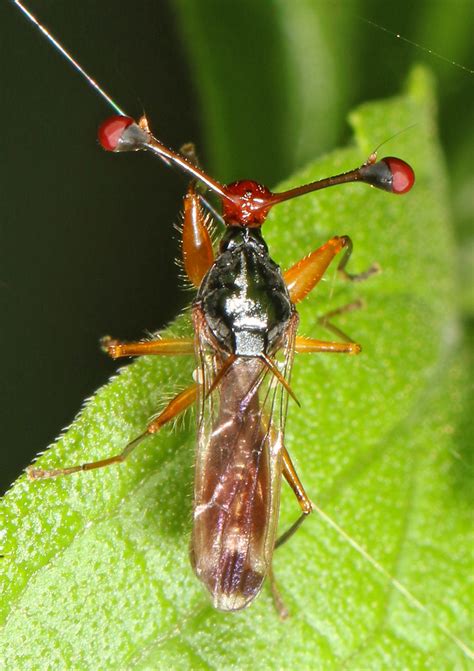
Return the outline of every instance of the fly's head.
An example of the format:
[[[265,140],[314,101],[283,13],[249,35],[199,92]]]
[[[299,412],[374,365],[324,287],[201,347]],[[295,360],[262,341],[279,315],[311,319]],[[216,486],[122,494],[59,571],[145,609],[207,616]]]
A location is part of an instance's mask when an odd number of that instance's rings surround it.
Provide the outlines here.
[[[106,120],[99,129],[99,140],[103,148],[112,152],[147,150],[152,152],[168,165],[173,165],[200,182],[217,196],[222,202],[222,215],[227,227],[260,228],[264,222],[270,210],[275,204],[298,197],[305,194],[339,184],[351,182],[360,182],[399,195],[406,193],[412,188],[415,178],[412,168],[403,160],[393,157],[388,157],[378,160],[375,151],[363,165],[353,170],[307,184],[278,193],[273,193],[265,186],[253,180],[239,180],[227,185],[223,185],[195,165],[186,157],[169,149],[153,136],[145,116],[136,123],[131,117],[117,115]]]
[[[273,196],[272,192],[265,186],[253,180],[240,180],[223,187],[228,198],[224,198],[222,202],[222,213],[225,223],[229,226],[236,226],[252,228],[260,228],[264,222],[272,205],[271,200]]]

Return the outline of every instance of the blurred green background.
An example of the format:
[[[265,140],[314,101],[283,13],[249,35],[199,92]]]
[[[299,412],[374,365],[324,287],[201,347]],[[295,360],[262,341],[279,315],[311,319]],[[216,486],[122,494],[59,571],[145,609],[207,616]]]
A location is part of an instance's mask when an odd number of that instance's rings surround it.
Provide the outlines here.
[[[441,135],[449,170],[459,249],[460,303],[467,323],[472,317],[472,282],[474,191],[472,160],[474,153],[474,77],[471,73],[400,40],[369,22],[374,22],[472,70],[474,66],[474,3],[462,0],[385,3],[364,1],[326,2],[315,0],[199,0],[64,3],[57,0],[30,1],[29,6],[132,116],[146,110],[157,136],[174,148],[191,139],[197,143],[203,163],[223,182],[247,176],[272,185],[309,159],[348,140],[350,134],[345,119],[350,109],[361,101],[397,94],[413,62],[425,62],[435,73],[438,83]],[[3,3],[0,12],[0,67],[2,84],[0,289],[2,369],[0,484],[4,490],[27,464],[73,419],[83,400],[108,379],[117,366],[98,351],[98,338],[106,333],[129,340],[161,327],[189,302],[189,295],[179,290],[176,224],[186,180],[143,155],[111,156],[101,151],[95,142],[96,126],[112,112],[10,3]],[[343,222],[335,222],[328,236],[342,232]],[[387,138],[372,137],[374,147]]]

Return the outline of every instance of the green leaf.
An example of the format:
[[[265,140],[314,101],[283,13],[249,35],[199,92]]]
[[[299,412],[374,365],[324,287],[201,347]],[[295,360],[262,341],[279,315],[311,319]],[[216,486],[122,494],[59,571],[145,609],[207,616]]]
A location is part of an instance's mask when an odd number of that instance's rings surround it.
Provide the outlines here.
[[[267,589],[249,609],[232,615],[213,611],[188,562],[194,440],[192,417],[146,441],[124,466],[30,484],[23,475],[3,499],[2,516],[3,543],[0,658],[7,669],[67,668],[72,669],[439,669],[468,668],[467,645],[472,605],[467,583],[472,573],[470,508],[473,488],[467,463],[472,420],[467,404],[468,359],[461,348],[457,315],[454,250],[450,233],[443,162],[435,136],[435,107],[430,78],[424,70],[414,70],[405,96],[363,106],[350,116],[355,132],[355,145],[326,156],[286,182],[285,187],[351,168],[372,151],[371,141],[417,122],[417,128],[397,137],[386,149],[413,163],[418,180],[411,194],[399,198],[355,183],[279,205],[264,231],[274,258],[285,267],[335,234],[351,234],[355,248],[350,270],[362,270],[377,260],[383,272],[364,283],[343,285],[332,271],[300,308],[302,334],[328,338],[316,323],[318,315],[362,297],[367,307],[338,317],[337,324],[364,346],[360,357],[298,355],[292,384],[304,408],[290,405],[286,442],[309,494],[344,530],[345,537],[315,513],[292,540],[275,554],[275,571],[291,617],[282,624],[275,612]],[[189,382],[193,367],[191,360],[146,357],[126,367],[91,399],[64,436],[37,461],[41,466],[52,467],[99,459],[117,452],[144,428],[148,417],[175,391]],[[403,594],[348,542],[348,537],[361,546],[413,595]],[[280,523],[283,529],[295,519],[299,508],[285,486]],[[167,334],[189,333],[187,314],[170,327]]]

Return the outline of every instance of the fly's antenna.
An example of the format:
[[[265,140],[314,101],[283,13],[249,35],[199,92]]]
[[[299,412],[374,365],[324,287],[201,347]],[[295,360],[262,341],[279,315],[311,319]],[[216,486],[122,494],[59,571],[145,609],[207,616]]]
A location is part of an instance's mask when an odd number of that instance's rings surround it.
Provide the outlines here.
[[[369,157],[368,162],[376,162],[377,154],[380,148],[395,138],[413,128],[419,124],[414,123],[398,131],[386,139],[381,142],[371,153]]]
[[[117,113],[121,115],[126,115],[122,109],[106,92],[81,66],[65,48],[39,21],[19,0],[13,0],[14,3],[28,19],[45,37],[76,70]]]

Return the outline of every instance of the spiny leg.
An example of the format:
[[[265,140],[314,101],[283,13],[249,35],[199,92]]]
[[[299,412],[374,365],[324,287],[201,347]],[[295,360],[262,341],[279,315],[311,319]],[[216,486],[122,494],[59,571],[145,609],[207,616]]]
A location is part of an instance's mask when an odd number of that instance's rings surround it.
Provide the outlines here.
[[[203,212],[200,202],[200,197],[196,190],[194,182],[191,182],[184,200],[184,215],[182,235],[182,252],[185,271],[190,281],[195,287],[199,287],[205,275],[214,262],[214,254],[211,237],[207,225],[207,219]]]
[[[114,339],[109,336],[105,336],[101,341],[101,346],[104,352],[114,359],[129,356],[156,355],[185,355],[194,353],[194,343],[192,339],[167,339],[163,338],[147,341],[131,342],[127,343]]]
[[[193,384],[173,398],[164,409],[148,426],[146,431],[133,440],[126,446],[122,452],[105,459],[62,468],[45,470],[40,468],[30,467],[26,469],[29,480],[43,479],[67,475],[78,472],[82,472],[104,467],[109,465],[123,462],[140,443],[147,437],[157,432],[165,424],[176,417],[190,406],[195,401],[197,392],[197,385]]]
[[[284,280],[288,288],[291,300],[295,304],[304,299],[320,281],[333,258],[348,244],[348,240],[347,236],[338,237],[336,236],[322,246],[305,257],[296,263],[290,268],[284,272]]]

